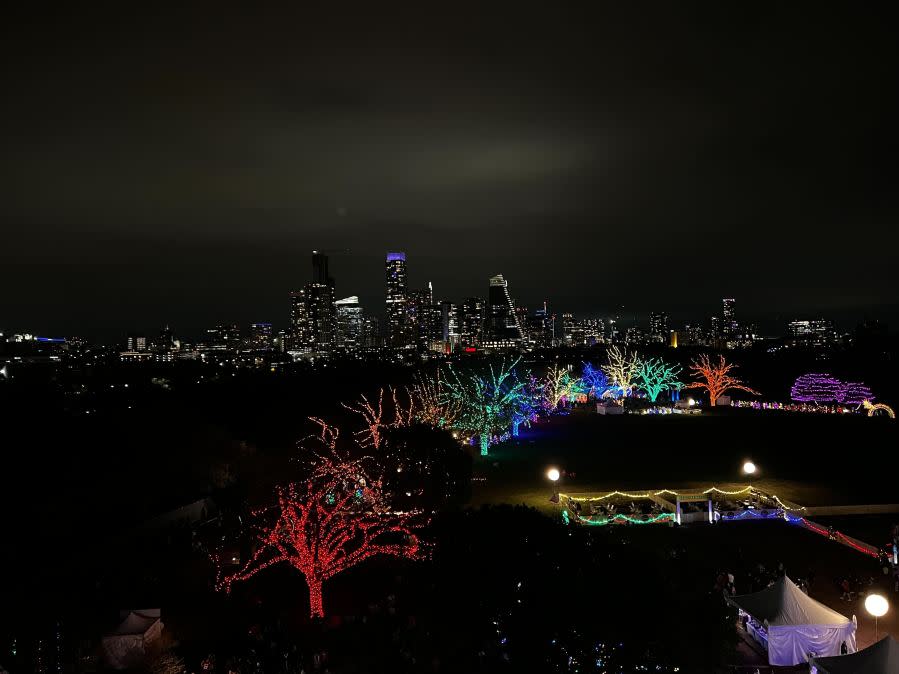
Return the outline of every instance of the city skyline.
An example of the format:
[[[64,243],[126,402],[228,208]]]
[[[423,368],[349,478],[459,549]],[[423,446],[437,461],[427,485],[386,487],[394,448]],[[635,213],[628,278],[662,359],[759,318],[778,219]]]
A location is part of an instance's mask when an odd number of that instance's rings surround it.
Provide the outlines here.
[[[786,294],[769,295],[747,288],[747,294],[719,293],[701,284],[695,286],[676,284],[671,292],[653,292],[624,305],[615,299],[623,296],[613,283],[603,287],[609,296],[592,307],[570,289],[551,282],[541,294],[533,267],[512,263],[502,265],[475,257],[450,273],[435,273],[432,254],[416,255],[409,251],[408,286],[415,289],[432,283],[436,299],[458,302],[469,296],[487,299],[489,278],[499,274],[513,281],[515,302],[532,312],[547,303],[555,314],[570,313],[579,318],[597,318],[618,315],[624,321],[648,324],[651,314],[664,311],[673,321],[696,323],[710,319],[709,308],[726,296],[734,296],[739,301],[741,314],[755,323],[764,331],[776,333],[793,320],[830,319],[847,329],[867,320],[877,320],[892,326],[899,322],[899,304],[884,303],[829,309],[826,302],[803,304]],[[286,295],[302,288],[309,280],[309,257],[319,249],[290,252],[292,279],[287,285],[258,296],[247,294],[245,288],[230,288],[227,294],[215,293],[209,304],[202,306],[187,305],[176,292],[164,302],[154,300],[139,304],[133,298],[121,300],[115,313],[98,322],[91,317],[101,308],[97,301],[83,300],[72,313],[43,313],[41,305],[30,305],[27,311],[15,312],[15,304],[3,314],[0,330],[11,332],[27,330],[36,334],[78,336],[101,341],[111,341],[132,330],[155,330],[160,325],[173,324],[182,334],[199,335],[211,326],[223,323],[249,324],[261,321],[270,322],[277,327],[287,327],[292,319],[284,308]],[[335,283],[335,299],[355,294],[367,311],[386,323],[384,307],[383,268],[384,251],[364,255],[340,251],[328,253],[331,275]],[[284,269],[270,270],[272,283],[285,278]],[[506,269],[522,271],[523,275],[511,274]],[[109,286],[111,291],[122,292],[124,288]],[[549,292],[549,288],[560,289],[558,296]],[[742,283],[731,283],[722,287],[739,287]]]
[[[807,311],[777,324],[773,331],[764,331],[754,317],[738,313],[736,298],[723,297],[718,311],[712,310],[701,317],[674,317],[658,308],[645,312],[626,313],[623,306],[609,314],[560,312],[545,301],[533,308],[519,301],[501,273],[488,278],[487,293],[460,299],[437,296],[430,280],[424,288],[413,287],[408,281],[406,252],[386,252],[384,304],[363,304],[357,294],[341,298],[336,280],[330,273],[330,251],[312,250],[310,280],[297,289],[290,291],[287,322],[255,321],[249,322],[227,321],[207,326],[197,333],[178,332],[190,344],[194,343],[246,348],[276,349],[294,354],[344,352],[372,349],[414,350],[420,353],[450,351],[465,347],[493,349],[618,342],[675,346],[719,343],[724,348],[761,338],[785,337],[808,346],[826,347],[835,345],[852,330],[840,330],[833,318]],[[132,329],[112,339],[113,344],[124,339],[125,353],[133,354],[158,348],[154,327],[148,331]],[[167,323],[159,333],[163,351],[170,351],[176,331]],[[24,335],[50,342],[58,340],[27,330],[7,330],[6,338]],[[877,330],[888,330],[889,326],[875,321],[869,323]],[[84,334],[65,333],[65,337],[85,338]]]

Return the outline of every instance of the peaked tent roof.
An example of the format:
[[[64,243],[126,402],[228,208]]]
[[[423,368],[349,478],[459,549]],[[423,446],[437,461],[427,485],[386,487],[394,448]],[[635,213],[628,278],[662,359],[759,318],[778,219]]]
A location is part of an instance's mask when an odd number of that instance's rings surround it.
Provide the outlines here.
[[[852,654],[828,657],[813,658],[811,662],[821,674],[899,674],[899,643],[892,636],[887,636],[871,646]]]
[[[842,625],[852,622],[848,618],[811,598],[800,590],[788,577],[784,576],[767,588],[755,593],[731,597],[729,601],[759,621],[767,621],[769,626],[810,625]]]
[[[160,620],[160,613],[159,609],[150,609],[130,612],[125,619],[112,633],[114,635],[144,635],[150,627]]]

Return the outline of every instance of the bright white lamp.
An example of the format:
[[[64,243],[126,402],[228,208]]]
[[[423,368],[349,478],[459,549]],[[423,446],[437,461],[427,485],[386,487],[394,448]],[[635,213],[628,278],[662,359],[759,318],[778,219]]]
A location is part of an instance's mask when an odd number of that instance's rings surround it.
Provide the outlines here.
[[[547,472],[547,478],[553,482],[558,481],[560,477],[560,473],[558,469],[554,468],[550,468]]]
[[[871,594],[866,597],[864,604],[866,611],[875,618],[875,633],[874,640],[876,643],[878,636],[878,631],[877,622],[879,617],[881,617],[887,613],[889,606],[887,599],[881,595],[877,594]]]

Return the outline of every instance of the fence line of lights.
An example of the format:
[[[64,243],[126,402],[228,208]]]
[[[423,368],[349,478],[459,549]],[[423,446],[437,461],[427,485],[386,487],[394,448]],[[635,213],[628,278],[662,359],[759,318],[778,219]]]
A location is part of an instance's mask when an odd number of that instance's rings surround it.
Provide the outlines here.
[[[735,490],[724,490],[714,486],[698,492],[679,492],[669,489],[663,489],[656,491],[648,491],[644,493],[633,493],[617,490],[597,496],[586,496],[582,497],[572,496],[564,493],[559,495],[569,501],[583,503],[597,502],[616,497],[616,496],[633,499],[649,499],[667,494],[676,497],[688,497],[715,493],[727,496],[736,496],[757,493],[773,501],[782,509],[792,511],[805,511],[806,507],[794,504],[789,505],[773,494],[768,494],[750,486]]]
[[[574,514],[579,522],[591,526],[603,526],[616,523],[616,522],[642,525],[645,524],[655,524],[661,522],[675,522],[675,513],[663,513],[658,515],[648,516],[644,518],[636,517],[620,514],[598,520],[586,518],[578,514]],[[568,521],[563,514],[563,520]],[[562,512],[567,514],[567,510]]]
[[[758,519],[765,520],[782,519],[791,524],[799,526],[852,548],[859,552],[875,558],[879,557],[879,551],[873,546],[863,545],[841,532],[824,528],[802,516],[791,514],[790,509],[785,506],[779,509],[763,510],[745,510],[737,514],[729,515],[724,513],[720,514],[721,521],[732,521],[748,519]],[[677,521],[675,513],[664,513],[652,516],[636,517],[619,514],[597,520],[573,512],[576,522],[590,526],[604,526],[617,523],[652,524],[669,521],[673,523]],[[573,497],[563,494],[561,496],[575,502],[583,502],[600,500],[616,495],[632,498],[647,498],[664,493],[677,494],[671,490],[661,490],[644,494],[631,494],[619,491],[611,492],[600,497]],[[729,492],[713,487],[700,493],[707,494],[713,491],[732,495],[747,493],[750,488]],[[562,509],[562,517],[565,524],[569,524],[571,520],[568,509]],[[783,504],[776,496],[770,496],[778,502]],[[797,509],[806,510],[806,508],[799,505]]]
[[[803,517],[790,515],[786,513],[786,521],[795,525],[801,526],[818,534],[846,545],[862,553],[877,558],[879,554],[873,546],[867,547],[861,545],[841,532],[837,531],[832,531],[814,523]]]

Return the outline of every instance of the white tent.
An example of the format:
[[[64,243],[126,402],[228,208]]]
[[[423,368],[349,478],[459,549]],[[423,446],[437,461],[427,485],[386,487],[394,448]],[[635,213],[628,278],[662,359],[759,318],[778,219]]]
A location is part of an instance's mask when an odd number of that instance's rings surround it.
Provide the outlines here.
[[[163,624],[160,619],[160,609],[145,609],[122,613],[123,620],[113,632],[103,637],[102,644],[107,661],[114,669],[123,669],[133,666],[141,661],[146,654],[147,648],[161,636]]]
[[[728,600],[760,623],[764,624],[767,630],[768,657],[770,665],[789,666],[807,662],[811,656],[839,656],[844,642],[849,653],[856,652],[856,618],[849,619],[803,593],[789,578],[783,577],[767,589],[751,594],[734,596]]]
[[[831,657],[816,657],[811,660],[811,674],[899,674],[899,643],[892,636],[887,636],[871,646],[850,655]]]

